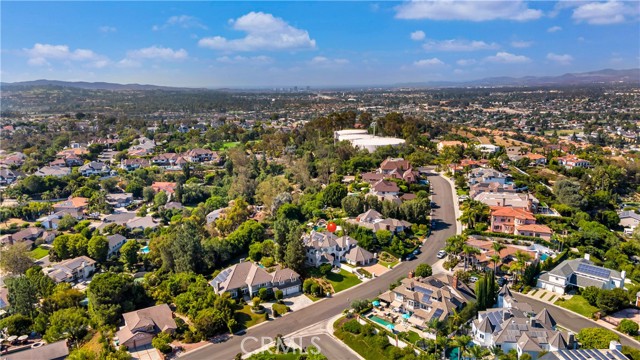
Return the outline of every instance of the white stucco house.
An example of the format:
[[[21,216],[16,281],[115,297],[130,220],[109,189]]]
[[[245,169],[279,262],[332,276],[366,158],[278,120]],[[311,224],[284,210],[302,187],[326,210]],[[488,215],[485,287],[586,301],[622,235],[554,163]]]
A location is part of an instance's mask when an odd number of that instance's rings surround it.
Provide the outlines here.
[[[620,272],[610,269],[594,265],[589,259],[589,254],[585,254],[585,258],[566,260],[550,271],[542,273],[539,277],[537,283],[537,287],[560,294],[564,294],[573,288],[584,288],[590,286],[594,286],[601,289],[610,290],[616,288],[624,288],[624,283],[626,275],[625,271]]]

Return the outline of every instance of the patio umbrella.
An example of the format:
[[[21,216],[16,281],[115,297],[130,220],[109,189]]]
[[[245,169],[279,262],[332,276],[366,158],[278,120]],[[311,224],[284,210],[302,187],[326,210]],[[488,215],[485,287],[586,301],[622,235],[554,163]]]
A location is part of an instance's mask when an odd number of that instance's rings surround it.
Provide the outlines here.
[[[376,306],[380,306],[380,302],[378,300],[374,300],[372,303],[372,305],[378,307]]]
[[[394,325],[390,324],[387,324],[386,326],[389,330],[393,330],[394,329]]]
[[[19,337],[18,340],[19,341],[24,341],[28,339],[28,335],[23,335]]]
[[[401,316],[405,319],[408,319],[412,316],[408,313],[405,313]]]
[[[14,335],[10,336],[7,340],[7,341],[11,342],[15,341],[18,337]]]

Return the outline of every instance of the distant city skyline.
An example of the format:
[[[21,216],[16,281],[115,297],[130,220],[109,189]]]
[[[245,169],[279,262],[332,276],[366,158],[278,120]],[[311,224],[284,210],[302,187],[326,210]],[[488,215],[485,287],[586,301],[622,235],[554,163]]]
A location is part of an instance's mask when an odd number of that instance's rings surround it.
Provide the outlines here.
[[[540,76],[589,71],[607,68],[624,69],[640,67],[640,1],[551,2],[525,1],[444,1],[377,2],[22,2],[2,2],[2,35],[0,77],[3,82],[49,79],[75,81],[155,84],[169,86],[204,87],[340,86],[373,85],[437,81],[464,81],[499,76]]]

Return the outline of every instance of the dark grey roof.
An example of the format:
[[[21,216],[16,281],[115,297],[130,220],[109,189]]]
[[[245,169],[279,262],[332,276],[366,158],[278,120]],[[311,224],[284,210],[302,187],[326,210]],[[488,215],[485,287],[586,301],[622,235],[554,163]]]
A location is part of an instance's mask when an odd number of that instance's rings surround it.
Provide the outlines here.
[[[5,360],[23,360],[27,359],[32,360],[52,360],[63,359],[67,357],[69,353],[66,340],[64,340],[41,346],[37,348],[33,348],[1,356],[0,359]]]
[[[570,350],[561,350],[550,352],[539,358],[539,360],[627,360],[627,357],[618,350],[604,349],[572,349]]]

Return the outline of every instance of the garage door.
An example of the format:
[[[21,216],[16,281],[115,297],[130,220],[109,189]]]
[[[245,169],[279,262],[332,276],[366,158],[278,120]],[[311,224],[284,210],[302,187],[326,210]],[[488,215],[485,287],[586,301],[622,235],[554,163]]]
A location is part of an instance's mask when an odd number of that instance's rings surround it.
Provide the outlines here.
[[[284,296],[294,294],[300,292],[299,286],[293,286],[295,287],[291,287],[282,289],[283,293]]]

